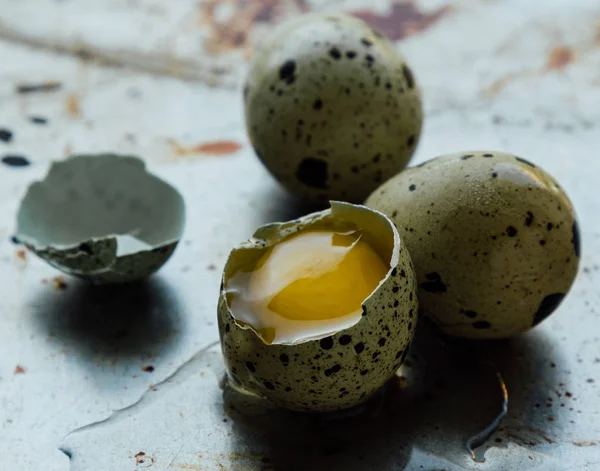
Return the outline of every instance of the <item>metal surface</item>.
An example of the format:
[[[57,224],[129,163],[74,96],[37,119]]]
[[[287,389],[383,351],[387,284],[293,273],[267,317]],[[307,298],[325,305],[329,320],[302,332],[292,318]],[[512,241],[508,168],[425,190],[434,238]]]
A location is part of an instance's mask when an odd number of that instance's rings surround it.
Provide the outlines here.
[[[600,197],[596,187],[600,168],[600,7],[597,0],[487,0],[399,2],[279,0],[177,1],[89,1],[2,0],[0,12],[0,126],[13,132],[10,142],[0,141],[0,154],[24,155],[33,165],[19,168],[0,165],[0,469],[62,471],[178,470],[276,470],[335,469],[362,470],[442,469],[509,470],[600,470],[600,290]],[[352,11],[395,39],[413,67],[424,93],[426,112],[425,130],[413,163],[444,153],[477,148],[512,151],[540,164],[559,179],[572,198],[581,222],[583,257],[577,282],[558,312],[534,331],[510,342],[487,345],[447,342],[421,326],[407,364],[379,402],[375,401],[360,418],[305,417],[246,403],[218,387],[223,373],[215,317],[220,271],[231,246],[248,237],[257,225],[304,212],[262,169],[245,138],[238,87],[252,46],[273,23],[301,11],[326,9]],[[16,207],[29,182],[42,177],[50,160],[72,153],[110,151],[141,154],[152,170],[178,187],[186,199],[189,214],[184,241],[168,264],[146,285],[95,290],[72,280],[54,278],[60,274],[11,242]],[[508,416],[499,430],[473,461],[465,446],[467,439],[482,430],[500,410],[502,397],[495,371],[502,374],[509,392]]]

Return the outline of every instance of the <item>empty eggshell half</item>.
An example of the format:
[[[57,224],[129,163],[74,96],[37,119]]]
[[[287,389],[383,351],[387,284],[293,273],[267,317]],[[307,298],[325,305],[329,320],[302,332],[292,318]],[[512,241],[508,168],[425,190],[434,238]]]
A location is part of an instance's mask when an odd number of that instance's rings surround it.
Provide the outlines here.
[[[146,277],[160,268],[173,253],[182,235],[185,218],[185,208],[183,198],[175,188],[148,172],[143,161],[136,157],[111,154],[96,155],[78,155],[52,164],[45,179],[31,185],[21,203],[17,218],[17,239],[40,257],[63,272],[98,284],[130,282]]]

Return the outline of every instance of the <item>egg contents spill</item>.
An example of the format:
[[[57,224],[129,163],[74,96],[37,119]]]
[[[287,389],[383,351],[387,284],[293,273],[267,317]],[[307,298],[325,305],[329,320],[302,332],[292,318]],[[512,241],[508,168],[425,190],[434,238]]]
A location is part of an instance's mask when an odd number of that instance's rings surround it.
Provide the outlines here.
[[[410,255],[392,222],[382,213],[362,206],[331,201],[331,208],[290,221],[265,225],[257,229],[252,237],[232,250],[224,267],[217,314],[221,344],[229,383],[234,389],[261,397],[277,405],[291,410],[320,412],[345,410],[365,402],[382,388],[404,362],[417,324],[418,306],[416,276]]]
[[[389,268],[376,251],[366,242],[362,240],[362,232],[356,229],[348,232],[325,231],[306,231],[289,236],[260,257],[254,266],[241,269],[230,278],[227,290],[231,297],[231,308],[235,319],[251,326],[261,335],[266,343],[291,343],[347,328],[356,323],[362,312],[362,303],[375,289],[386,274]]]

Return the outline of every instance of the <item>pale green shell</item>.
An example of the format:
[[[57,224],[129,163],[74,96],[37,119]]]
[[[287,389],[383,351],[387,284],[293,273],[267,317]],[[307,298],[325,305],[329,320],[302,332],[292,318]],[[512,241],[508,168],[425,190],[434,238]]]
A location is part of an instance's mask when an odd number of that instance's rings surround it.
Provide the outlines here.
[[[331,209],[309,215],[298,220],[280,224],[271,224],[258,229],[252,238],[232,251],[225,267],[218,310],[218,322],[222,348],[229,377],[239,387],[288,409],[304,411],[333,411],[352,407],[368,399],[390,379],[404,360],[416,326],[418,306],[416,292],[416,281],[410,257],[391,222],[382,214],[361,206],[332,202]],[[229,277],[242,266],[257,258],[258,253],[291,233],[308,228],[330,227],[331,221],[351,221],[371,235],[371,242],[378,250],[392,254],[389,273],[363,305],[363,315],[354,326],[320,338],[293,344],[265,344],[249,326],[242,327],[236,323],[228,307],[225,291]]]
[[[99,284],[128,282],[147,277],[161,267],[173,253],[182,234],[185,218],[185,209],[183,199],[176,189],[148,172],[143,161],[136,157],[110,154],[75,156],[63,161],[53,163],[45,180],[31,184],[21,203],[18,214],[16,238],[48,263],[66,273]],[[134,239],[139,248],[123,251],[119,244],[125,245],[125,238]]]
[[[556,309],[569,290],[576,275],[580,256],[579,230],[573,208],[565,192],[553,178],[539,167],[521,158],[498,152],[466,152],[437,158],[401,173],[383,185],[368,198],[366,205],[385,213],[394,221],[412,256],[418,277],[420,302],[423,314],[431,317],[446,333],[456,336],[474,338],[496,338],[509,337],[528,330],[542,321]]]
[[[246,123],[250,139],[258,156],[273,175],[292,192],[308,200],[324,202],[331,199],[361,202],[381,183],[405,168],[414,151],[420,136],[422,120],[421,98],[412,72],[401,55],[396,52],[392,43],[360,20],[341,14],[308,14],[280,25],[256,52],[251,62],[244,93]]]

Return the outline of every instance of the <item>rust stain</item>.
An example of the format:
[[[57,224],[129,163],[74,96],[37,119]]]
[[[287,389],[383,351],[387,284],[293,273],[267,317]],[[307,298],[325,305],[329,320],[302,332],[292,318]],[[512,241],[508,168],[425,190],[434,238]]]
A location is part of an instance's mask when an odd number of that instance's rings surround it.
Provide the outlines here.
[[[155,463],[155,458],[148,455],[144,452],[140,450],[134,457],[136,460],[136,465],[146,464],[151,466],[151,465]]]
[[[562,71],[575,60],[575,54],[573,50],[568,47],[564,46],[560,46],[552,49],[549,54],[546,66],[546,70],[551,70]]]
[[[14,370],[14,374],[25,374],[26,370],[25,368],[20,365],[17,365]]]
[[[68,285],[61,276],[57,276],[52,280],[54,287],[58,290],[64,290],[68,288]]]
[[[433,25],[452,10],[451,6],[446,5],[430,13],[421,12],[412,1],[393,2],[390,11],[386,14],[382,15],[366,10],[361,10],[350,13],[354,16],[366,22],[369,26],[385,35],[392,40],[397,40],[405,38],[427,29]]]
[[[293,9],[300,13],[308,12],[309,8],[306,0],[210,0],[200,3],[197,18],[198,26],[207,26],[209,30],[209,35],[204,44],[205,50],[210,54],[218,54],[237,49],[248,49],[250,45],[250,34],[255,24],[272,24],[286,16],[286,10]],[[229,18],[223,19],[218,18],[225,8],[231,11]]]
[[[229,140],[209,142],[189,147],[182,146],[173,140],[169,140],[170,143],[174,151],[177,156],[187,156],[195,154],[200,154],[220,156],[232,154],[240,150],[242,146],[237,142]]]
[[[574,445],[578,447],[599,446],[599,443],[595,441],[584,441],[582,442],[573,442]]]
[[[81,111],[79,102],[78,97],[74,94],[72,94],[67,97],[66,103],[67,113],[71,118],[76,119],[81,117]]]
[[[24,262],[26,262],[26,251],[23,249],[18,249],[16,252],[16,257]]]

